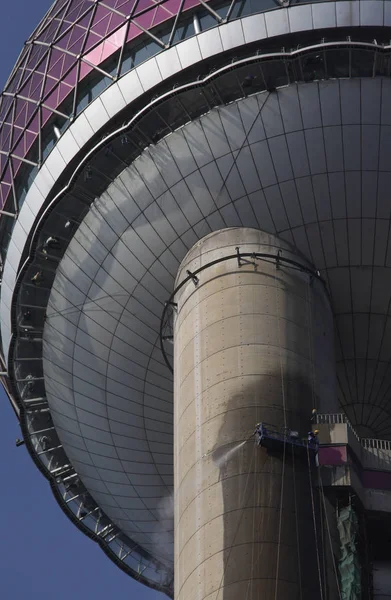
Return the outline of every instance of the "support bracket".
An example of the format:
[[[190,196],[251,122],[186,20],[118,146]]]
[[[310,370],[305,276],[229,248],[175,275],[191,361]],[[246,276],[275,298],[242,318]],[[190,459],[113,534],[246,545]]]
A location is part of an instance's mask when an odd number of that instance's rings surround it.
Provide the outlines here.
[[[252,254],[251,257],[254,260],[249,260],[242,258],[239,247],[235,247],[236,251],[238,266],[239,268],[244,265],[250,265],[254,266],[254,269],[256,269],[257,265],[255,261],[257,257],[255,253]]]
[[[280,263],[281,253],[282,253],[281,249],[279,249],[276,256],[276,269],[279,270],[280,268]]]
[[[186,271],[186,272],[188,276],[192,279],[195,286],[197,286],[199,282],[199,278],[193,273],[189,270]]]

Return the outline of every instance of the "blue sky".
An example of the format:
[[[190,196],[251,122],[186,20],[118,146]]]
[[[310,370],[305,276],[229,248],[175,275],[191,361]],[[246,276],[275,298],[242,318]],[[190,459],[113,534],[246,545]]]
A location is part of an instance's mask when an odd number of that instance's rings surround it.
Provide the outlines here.
[[[15,439],[20,436],[19,425],[1,388],[0,393],[0,421],[1,425],[0,446],[0,514],[2,518],[0,549],[0,600],[106,600],[110,598],[125,598],[129,600],[164,600],[165,596],[150,590],[132,580],[109,561],[96,544],[88,539],[71,524],[57,505],[46,481],[36,468],[24,447],[15,448]],[[0,88],[2,88],[16,60],[24,42],[51,4],[50,0],[12,0],[2,3],[2,17],[0,21]]]

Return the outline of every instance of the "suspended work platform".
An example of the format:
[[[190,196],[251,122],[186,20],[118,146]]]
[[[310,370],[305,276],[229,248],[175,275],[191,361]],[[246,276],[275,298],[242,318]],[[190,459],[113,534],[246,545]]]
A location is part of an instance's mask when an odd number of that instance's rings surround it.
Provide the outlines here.
[[[318,442],[316,436],[311,439],[301,437],[298,432],[285,427],[279,428],[270,424],[262,422],[257,425],[255,432],[258,445],[264,447],[270,451],[277,452],[284,452],[294,454],[298,456],[302,456],[307,458],[308,454],[315,456],[318,450]]]

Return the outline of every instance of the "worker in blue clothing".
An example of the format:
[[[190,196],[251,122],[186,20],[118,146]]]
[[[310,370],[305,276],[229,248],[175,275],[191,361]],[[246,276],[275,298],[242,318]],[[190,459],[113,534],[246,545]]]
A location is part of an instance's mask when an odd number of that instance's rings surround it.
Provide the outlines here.
[[[312,431],[308,432],[308,439],[307,437],[308,442],[308,446],[312,448],[317,449],[319,444],[317,434],[318,436],[319,431],[317,430]]]
[[[254,435],[256,436],[257,445],[261,445],[261,441],[263,436],[265,432],[265,428],[263,427],[262,423],[258,423],[254,431]]]

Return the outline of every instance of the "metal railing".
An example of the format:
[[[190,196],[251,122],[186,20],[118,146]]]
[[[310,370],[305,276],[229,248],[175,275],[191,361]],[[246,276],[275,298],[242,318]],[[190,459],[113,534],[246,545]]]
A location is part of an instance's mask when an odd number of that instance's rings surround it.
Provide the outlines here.
[[[349,427],[351,431],[358,441],[359,443],[363,443],[361,439],[358,435],[353,426],[347,417],[344,413],[332,413],[328,414],[316,414],[316,424],[345,424]]]
[[[373,438],[360,438],[352,425],[347,417],[344,413],[332,413],[328,414],[316,414],[316,424],[344,424],[348,425],[352,432],[363,447],[369,449],[373,449],[386,450],[391,451],[391,440],[385,440]]]
[[[326,414],[316,414],[316,423],[319,424],[344,424],[349,423],[349,422],[345,414],[341,413],[331,414],[333,413],[328,413]]]
[[[369,438],[361,438],[361,443],[365,448],[370,449],[375,449],[391,451],[391,441],[389,440],[385,440]]]

